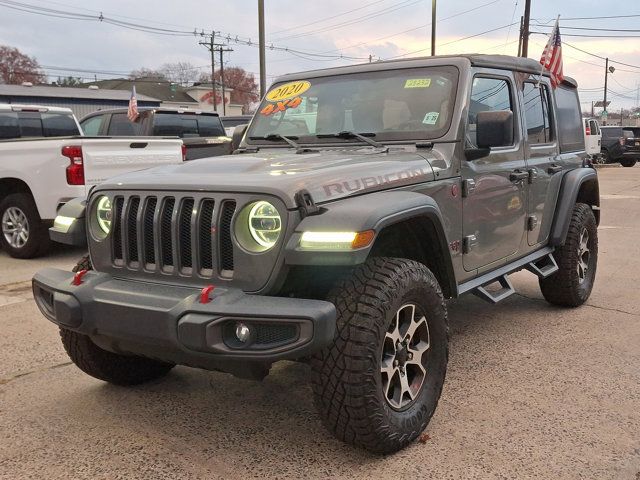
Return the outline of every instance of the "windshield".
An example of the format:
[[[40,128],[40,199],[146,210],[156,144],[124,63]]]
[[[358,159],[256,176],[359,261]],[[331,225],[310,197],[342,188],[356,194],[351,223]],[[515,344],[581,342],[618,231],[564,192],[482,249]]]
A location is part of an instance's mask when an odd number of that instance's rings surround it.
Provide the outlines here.
[[[377,141],[392,140],[414,140],[435,139],[445,134],[449,128],[457,90],[458,70],[450,65],[424,68],[370,72],[317,78],[277,84],[270,89],[255,115],[247,136],[257,144],[266,135],[277,134],[297,138],[300,143],[315,143],[343,141],[361,141],[351,138],[337,140],[331,136],[344,131],[372,134]]]

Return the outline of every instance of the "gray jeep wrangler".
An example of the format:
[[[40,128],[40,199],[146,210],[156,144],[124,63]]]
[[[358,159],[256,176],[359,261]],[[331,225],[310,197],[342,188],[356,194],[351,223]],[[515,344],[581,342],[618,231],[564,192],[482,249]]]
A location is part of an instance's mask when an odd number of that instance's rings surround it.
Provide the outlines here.
[[[95,187],[86,202],[74,201],[63,208],[50,234],[56,240],[88,245],[90,255],[72,272],[44,268],[33,277],[33,292],[41,313],[60,327],[62,342],[73,362],[87,374],[114,384],[131,385],[161,377],[177,364],[262,379],[279,360],[308,361],[315,402],[324,424],[341,440],[382,454],[397,451],[415,439],[427,426],[442,392],[448,356],[447,300],[469,292],[495,304],[515,292],[508,275],[524,268],[538,277],[543,296],[553,304],[573,308],[585,303],[591,292],[596,272],[599,192],[597,174],[586,159],[576,82],[569,79],[554,89],[536,61],[503,56],[466,55],[391,61],[291,74],[278,79],[264,99],[249,126],[236,132],[243,137],[236,154],[123,175]]]

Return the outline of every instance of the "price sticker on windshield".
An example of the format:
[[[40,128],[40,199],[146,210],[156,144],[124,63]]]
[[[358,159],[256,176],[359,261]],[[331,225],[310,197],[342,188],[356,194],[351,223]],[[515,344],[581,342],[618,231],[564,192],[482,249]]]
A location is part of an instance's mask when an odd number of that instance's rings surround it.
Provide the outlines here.
[[[309,89],[312,84],[308,81],[295,81],[279,86],[267,93],[266,100],[272,102],[277,102],[298,96]]]
[[[429,78],[422,78],[418,79],[407,79],[404,86],[405,89],[410,88],[427,88],[429,87],[431,83],[431,79]]]

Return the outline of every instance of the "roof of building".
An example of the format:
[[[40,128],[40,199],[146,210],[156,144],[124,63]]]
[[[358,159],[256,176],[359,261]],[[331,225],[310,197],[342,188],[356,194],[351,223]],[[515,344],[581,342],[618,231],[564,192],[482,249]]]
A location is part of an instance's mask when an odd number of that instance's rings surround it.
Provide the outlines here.
[[[85,85],[95,85],[102,89],[110,89],[130,91],[135,84],[137,94],[146,95],[162,101],[198,103],[198,102],[185,92],[183,87],[177,86],[172,89],[172,83],[168,81],[157,80],[145,78],[135,80],[123,78],[115,79],[101,80],[84,84]]]
[[[34,97],[92,99],[101,100],[123,100],[128,101],[131,95],[131,90],[105,89],[100,88],[96,89],[42,85],[29,86],[21,85],[10,85],[0,84],[0,96]],[[157,102],[161,100],[145,94],[139,95],[139,93],[136,97],[138,101],[144,101]]]

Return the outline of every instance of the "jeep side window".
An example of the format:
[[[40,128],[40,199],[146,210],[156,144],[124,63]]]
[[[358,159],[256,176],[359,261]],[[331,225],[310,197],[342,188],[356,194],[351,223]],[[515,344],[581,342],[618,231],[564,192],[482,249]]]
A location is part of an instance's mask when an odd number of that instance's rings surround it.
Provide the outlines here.
[[[580,106],[576,89],[562,84],[555,89],[556,111],[558,126],[558,133],[561,153],[579,151],[584,149],[584,139]]]
[[[473,81],[471,97],[468,120],[467,137],[467,142],[473,147],[477,147],[476,140],[476,119],[478,112],[487,111],[500,111],[509,110],[513,111],[511,91],[509,83],[506,79],[502,79],[482,77],[476,77]]]
[[[524,112],[529,144],[542,144],[551,142],[553,139],[553,135],[551,127],[551,118],[549,106],[549,96],[547,86],[541,83],[538,88],[534,82],[525,82],[523,86],[524,108]]]

